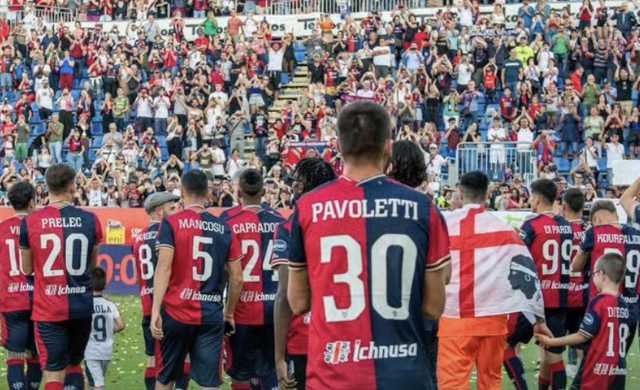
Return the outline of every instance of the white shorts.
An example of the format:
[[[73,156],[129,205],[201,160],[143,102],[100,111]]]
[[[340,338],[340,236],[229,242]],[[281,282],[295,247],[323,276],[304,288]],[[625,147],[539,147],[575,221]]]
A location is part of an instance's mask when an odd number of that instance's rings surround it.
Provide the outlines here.
[[[110,361],[106,360],[85,360],[86,374],[90,387],[104,387],[107,370]]]

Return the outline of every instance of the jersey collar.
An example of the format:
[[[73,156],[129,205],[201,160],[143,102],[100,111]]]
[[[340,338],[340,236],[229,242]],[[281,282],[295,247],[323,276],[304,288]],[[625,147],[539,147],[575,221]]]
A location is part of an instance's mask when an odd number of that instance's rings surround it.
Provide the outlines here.
[[[355,180],[343,175],[340,177],[347,181],[356,185],[361,185],[370,182],[379,178],[386,177],[386,175],[382,173],[369,177],[357,182]]]

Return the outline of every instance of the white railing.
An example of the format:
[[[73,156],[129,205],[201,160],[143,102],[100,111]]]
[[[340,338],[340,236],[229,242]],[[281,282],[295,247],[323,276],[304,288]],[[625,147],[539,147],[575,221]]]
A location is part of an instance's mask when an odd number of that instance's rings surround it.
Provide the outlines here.
[[[17,11],[8,11],[8,20],[13,23],[20,21],[25,21],[30,22],[31,20],[38,19],[42,20],[46,23],[54,24],[75,22],[78,18],[78,14],[77,10],[64,7],[52,6],[53,7],[38,6],[26,7],[24,9]]]
[[[397,10],[400,5],[409,9],[424,8],[428,6],[428,0],[326,0],[272,0],[265,11],[267,14],[276,15],[301,14],[317,13],[330,14],[337,14],[354,13],[376,11],[380,12]]]
[[[463,143],[459,144],[456,153],[456,164],[458,177],[468,172],[477,170],[485,172],[492,181],[500,181],[504,179],[506,168],[510,169],[513,174],[518,174],[522,176],[527,185],[537,178],[537,154],[531,143],[518,143],[514,142],[494,143],[481,142],[483,143]]]

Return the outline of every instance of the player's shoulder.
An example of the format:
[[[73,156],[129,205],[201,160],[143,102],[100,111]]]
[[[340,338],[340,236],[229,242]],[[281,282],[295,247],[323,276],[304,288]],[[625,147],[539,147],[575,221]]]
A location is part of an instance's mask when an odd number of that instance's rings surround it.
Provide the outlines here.
[[[226,210],[220,214],[220,219],[227,221],[228,220],[237,216],[242,213],[243,209],[242,206],[235,206]]]
[[[316,201],[326,199],[330,199],[333,192],[334,191],[343,185],[340,177],[331,181],[322,184],[310,191],[300,196],[300,197],[297,201],[298,206],[304,205],[308,203],[312,203]]]
[[[640,230],[634,226],[630,224],[627,224],[623,225],[623,232],[628,235],[640,235]]]
[[[523,222],[523,226],[531,226],[540,222],[537,221],[542,221],[543,214],[538,214],[534,213],[526,216]]]
[[[270,205],[263,203],[259,212],[261,215],[265,215],[274,218],[282,220],[286,220],[285,219],[279,211],[271,207]]]
[[[17,215],[14,215],[0,222],[0,234],[11,227],[20,224],[23,218]]]

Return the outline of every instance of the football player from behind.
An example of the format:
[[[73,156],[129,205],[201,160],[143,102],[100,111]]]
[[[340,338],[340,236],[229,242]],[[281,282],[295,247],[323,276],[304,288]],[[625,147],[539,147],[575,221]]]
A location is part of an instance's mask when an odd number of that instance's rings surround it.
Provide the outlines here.
[[[630,316],[629,321],[630,325],[628,339],[626,344],[628,349],[633,342],[638,318],[638,279],[640,268],[640,231],[632,226],[619,223],[616,206],[610,200],[598,200],[591,205],[591,221],[592,227],[587,230],[579,251],[572,264],[572,270],[577,271],[590,270],[592,275],[597,267],[597,260],[608,253],[616,253],[622,256],[626,263],[625,275],[621,287],[621,297],[628,305]],[[593,300],[598,291],[593,276],[589,288],[589,299]]]
[[[556,338],[563,336],[567,333],[567,324],[566,311],[571,259],[573,244],[573,233],[571,225],[564,217],[555,215],[553,211],[557,193],[557,187],[553,181],[546,179],[539,179],[531,184],[531,201],[532,209],[537,215],[523,223],[521,230],[521,237],[529,249],[536,265],[536,269],[541,285],[545,308],[545,318],[548,327]],[[563,345],[544,350],[542,358],[538,380],[539,389],[565,389],[567,380],[562,354],[564,350]]]
[[[33,289],[33,279],[23,274],[21,270],[19,247],[20,225],[23,218],[33,210],[35,193],[34,187],[29,182],[17,182],[10,187],[7,196],[9,201],[15,212],[15,216],[7,219],[0,223],[0,320],[2,339],[2,345],[6,350],[7,377],[9,390],[38,389],[42,375],[39,364],[35,356],[36,351],[34,338],[33,325],[31,318],[31,296]],[[25,362],[28,368],[25,373]]]
[[[92,328],[90,337],[85,352],[85,367],[89,385],[92,390],[104,390],[106,373],[113,354],[114,334],[124,330],[125,325],[115,304],[104,297],[103,293],[106,287],[106,276],[105,271],[101,268],[94,268],[93,273],[94,297],[94,307],[92,319]]]
[[[626,274],[624,257],[617,253],[608,253],[597,260],[592,276],[593,283],[597,291],[597,295],[590,300],[583,320],[578,331],[567,336],[550,338],[544,335],[536,335],[540,343],[548,348],[570,345],[579,345],[589,342],[580,370],[572,386],[577,389],[606,389],[613,390],[624,389],[627,370],[626,359],[630,334],[629,329],[631,324],[630,309],[625,300],[620,293]]]
[[[98,246],[102,240],[102,228],[99,220],[93,213],[73,206],[76,190],[76,172],[66,164],[55,164],[46,170],[46,182],[49,192],[49,205],[33,212],[22,220],[20,228],[20,242],[24,273],[28,275],[34,272],[34,295],[32,317],[34,321],[35,337],[43,372],[44,390],[79,390],[85,388],[81,363],[91,330],[93,306],[93,293],[92,270],[95,265]]]
[[[223,213],[221,218],[226,221],[242,249],[243,289],[234,313],[235,333],[229,337],[229,349],[231,353],[231,364],[227,373],[233,380],[232,389],[249,389],[249,382],[254,378],[258,380],[260,389],[270,389],[277,387],[274,363],[274,352],[273,307],[278,284],[277,274],[271,269],[270,262],[274,246],[273,235],[277,226],[284,221],[283,217],[276,211],[260,203],[264,193],[264,185],[261,173],[254,169],[246,169],[239,175],[237,191],[242,204]]]
[[[586,267],[582,272],[570,272],[568,299],[567,322],[567,329],[568,333],[577,333],[584,316],[589,296],[589,267]],[[585,234],[586,224],[582,218],[585,199],[584,195],[579,188],[570,188],[563,194],[562,201],[562,213],[571,225],[573,234],[573,243],[571,261],[576,256]],[[582,356],[582,351],[579,346],[570,346],[568,350],[568,358],[567,371],[568,375],[574,377],[577,372],[577,359]]]
[[[147,366],[144,373],[145,386],[147,390],[154,390],[156,378],[155,367],[155,342],[150,332],[151,311],[153,300],[153,279],[157,263],[157,251],[156,246],[160,224],[163,219],[173,214],[178,208],[179,197],[169,192],[156,192],[147,197],[144,203],[144,208],[150,218],[150,225],[137,236],[134,244],[133,251],[136,261],[138,279],[143,316],[142,325],[145,348],[144,352],[147,357]]]
[[[183,175],[181,193],[185,209],[162,220],[158,235],[158,263],[154,278],[154,291],[150,329],[154,338],[159,341],[156,347],[156,363],[157,369],[156,390],[173,389],[176,380],[182,376],[186,356],[190,355],[192,379],[204,390],[217,389],[223,382],[221,370],[223,336],[234,332],[234,314],[242,289],[241,247],[227,224],[207,211],[205,205],[209,193],[206,173],[200,170],[191,170]],[[223,297],[227,283],[226,304]]]
[[[290,222],[287,221],[279,225],[276,231],[273,255],[271,261],[271,266],[278,271],[279,282],[274,309],[275,364],[278,381],[280,388],[304,390],[306,385],[306,372],[309,313],[297,316],[293,315],[287,299],[286,293],[288,280],[288,252],[290,236]],[[293,174],[293,187],[296,192],[296,198],[327,182],[334,180],[336,176],[332,166],[320,158],[305,158],[298,163]]]

